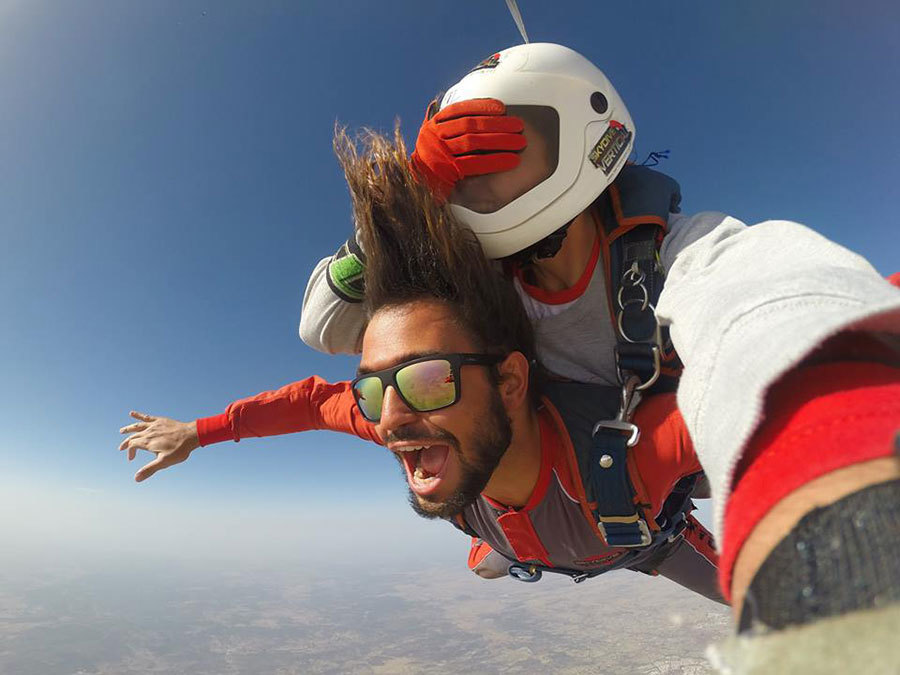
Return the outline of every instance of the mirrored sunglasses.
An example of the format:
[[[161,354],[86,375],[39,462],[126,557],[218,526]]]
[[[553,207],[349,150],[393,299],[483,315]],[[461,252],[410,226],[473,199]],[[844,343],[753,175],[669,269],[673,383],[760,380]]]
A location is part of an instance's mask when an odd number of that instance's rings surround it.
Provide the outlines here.
[[[457,353],[428,356],[408,361],[386,369],[362,375],[352,381],[351,386],[357,404],[364,417],[371,422],[380,422],[385,388],[392,385],[401,399],[412,411],[429,412],[448,407],[459,401],[461,395],[460,370],[463,365],[491,366],[499,363],[504,357],[496,355]]]

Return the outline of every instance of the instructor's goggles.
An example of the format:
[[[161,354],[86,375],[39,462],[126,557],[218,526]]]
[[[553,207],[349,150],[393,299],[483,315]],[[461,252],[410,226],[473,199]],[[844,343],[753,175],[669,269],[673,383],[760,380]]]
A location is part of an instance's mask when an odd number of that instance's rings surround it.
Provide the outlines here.
[[[461,395],[460,368],[465,365],[491,366],[499,363],[504,357],[495,355],[459,353],[435,355],[417,358],[382,370],[362,375],[352,381],[351,386],[357,404],[364,417],[371,422],[380,422],[385,388],[392,385],[400,399],[412,410],[419,412],[429,412],[448,407],[459,401]]]

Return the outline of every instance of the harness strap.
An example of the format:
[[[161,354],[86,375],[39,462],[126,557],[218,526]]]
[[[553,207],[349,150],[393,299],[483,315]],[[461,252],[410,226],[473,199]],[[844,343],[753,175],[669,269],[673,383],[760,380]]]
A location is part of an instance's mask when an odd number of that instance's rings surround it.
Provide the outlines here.
[[[651,545],[653,539],[646,521],[640,514],[634,503],[634,491],[627,469],[627,449],[637,442],[637,427],[622,422],[622,427],[631,426],[635,430],[629,436],[622,432],[631,430],[601,421],[595,428],[590,455],[590,483],[593,494],[597,501],[597,507],[594,511],[598,526],[607,544],[612,547],[634,547]]]
[[[656,224],[637,225],[619,237],[612,245],[612,263],[611,278],[614,284],[614,302],[617,344],[615,350],[618,375],[623,385],[629,374],[637,375],[642,379],[638,389],[645,389],[653,385],[659,377],[661,365],[662,336],[655,314],[655,306],[662,289],[663,275],[657,248],[663,230]]]
[[[634,503],[635,492],[628,473],[626,460],[628,449],[637,442],[639,431],[630,421],[633,389],[646,390],[659,381],[668,335],[661,330],[655,315],[655,307],[662,290],[665,274],[659,256],[659,249],[664,235],[669,211],[677,213],[680,194],[677,184],[668,177],[644,168],[630,166],[625,168],[599,205],[610,244],[609,264],[610,303],[613,308],[616,338],[615,357],[618,378],[623,388],[622,406],[616,420],[601,421],[594,427],[589,475],[589,482],[597,507],[594,513],[599,528],[609,546],[646,547],[683,530],[685,500],[677,496],[672,501],[675,508],[660,514],[659,530],[655,533]]]

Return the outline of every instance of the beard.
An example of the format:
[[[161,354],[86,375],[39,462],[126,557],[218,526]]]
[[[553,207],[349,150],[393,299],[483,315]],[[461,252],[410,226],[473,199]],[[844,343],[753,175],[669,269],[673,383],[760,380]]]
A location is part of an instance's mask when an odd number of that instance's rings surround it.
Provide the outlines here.
[[[478,435],[473,444],[473,459],[467,459],[462,454],[458,440],[448,432],[442,432],[441,437],[449,442],[451,452],[455,453],[461,468],[461,476],[456,490],[447,498],[439,502],[433,502],[421,498],[409,489],[409,503],[413,510],[420,516],[427,519],[444,519],[453,518],[460,514],[480,496],[510,444],[512,439],[511,422],[507,416],[499,392],[492,388],[490,402],[488,408],[476,421],[474,428],[479,430]],[[401,469],[405,478],[405,472],[401,461]]]

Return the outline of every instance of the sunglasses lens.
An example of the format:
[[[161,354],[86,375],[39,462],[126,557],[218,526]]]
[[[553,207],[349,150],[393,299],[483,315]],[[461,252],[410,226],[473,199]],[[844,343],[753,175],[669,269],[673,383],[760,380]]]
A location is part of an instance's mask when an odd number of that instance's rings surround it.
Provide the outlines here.
[[[383,389],[381,381],[378,377],[366,377],[361,379],[354,384],[354,392],[357,403],[363,415],[369,420],[375,422],[379,421],[381,416],[383,399]]]
[[[456,398],[457,386],[450,363],[442,359],[437,359],[412,364],[398,371],[396,375],[396,381],[403,396],[412,408],[421,412],[426,412],[448,406],[454,402]]]

